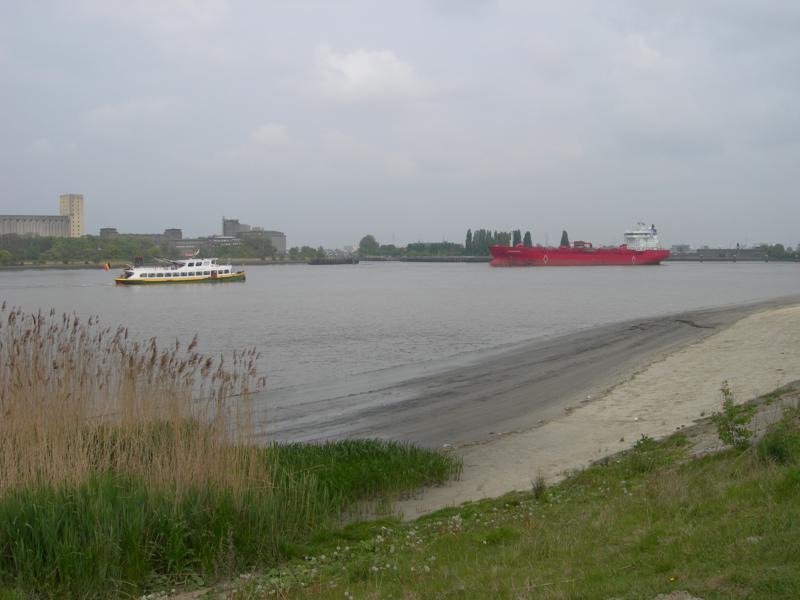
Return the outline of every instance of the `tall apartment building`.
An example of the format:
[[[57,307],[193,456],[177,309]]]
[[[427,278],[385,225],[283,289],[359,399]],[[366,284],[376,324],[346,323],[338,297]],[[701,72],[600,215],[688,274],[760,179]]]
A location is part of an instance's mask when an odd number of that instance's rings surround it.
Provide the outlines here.
[[[70,232],[69,237],[76,238],[82,237],[84,233],[84,223],[83,194],[62,194],[60,197],[60,214],[63,216],[68,216],[70,221]]]

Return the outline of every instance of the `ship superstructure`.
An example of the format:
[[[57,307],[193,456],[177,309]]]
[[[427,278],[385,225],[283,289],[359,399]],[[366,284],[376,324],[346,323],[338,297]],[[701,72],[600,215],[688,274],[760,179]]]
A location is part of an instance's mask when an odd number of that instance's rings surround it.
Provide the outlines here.
[[[655,225],[648,227],[643,223],[639,222],[636,228],[625,231],[624,236],[624,243],[626,247],[632,250],[637,250],[641,251],[650,250],[660,250],[661,246],[658,237]]]

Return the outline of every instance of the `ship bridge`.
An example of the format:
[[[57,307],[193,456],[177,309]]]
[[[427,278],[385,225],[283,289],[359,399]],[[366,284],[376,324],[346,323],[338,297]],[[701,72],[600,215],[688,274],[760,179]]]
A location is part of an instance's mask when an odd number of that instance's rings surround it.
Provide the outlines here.
[[[624,242],[629,249],[642,251],[649,250],[657,250],[661,248],[660,242],[654,225],[648,227],[643,223],[639,222],[636,228],[624,232]]]

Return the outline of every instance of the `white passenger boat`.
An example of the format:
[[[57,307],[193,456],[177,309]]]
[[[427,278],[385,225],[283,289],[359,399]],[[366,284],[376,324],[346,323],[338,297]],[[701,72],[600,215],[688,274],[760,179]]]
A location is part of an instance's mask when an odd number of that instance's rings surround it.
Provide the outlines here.
[[[114,280],[117,284],[128,285],[140,285],[186,283],[216,283],[238,281],[245,281],[245,272],[241,270],[236,270],[229,264],[219,264],[217,258],[192,258],[179,260],[158,259],[162,264],[158,266],[137,266],[129,265],[124,268],[122,274]]]

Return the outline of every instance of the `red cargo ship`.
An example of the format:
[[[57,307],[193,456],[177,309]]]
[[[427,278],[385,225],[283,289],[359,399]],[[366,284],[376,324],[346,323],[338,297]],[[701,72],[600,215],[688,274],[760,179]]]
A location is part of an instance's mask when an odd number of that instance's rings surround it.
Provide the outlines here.
[[[620,266],[651,265],[658,264],[669,256],[670,252],[661,248],[655,226],[647,227],[641,222],[637,228],[625,232],[625,243],[617,247],[608,247],[594,248],[590,242],[577,241],[571,245],[559,247],[526,247],[521,244],[512,247],[500,245],[494,245],[489,248],[492,258],[490,265],[495,266],[590,266],[613,265]]]

